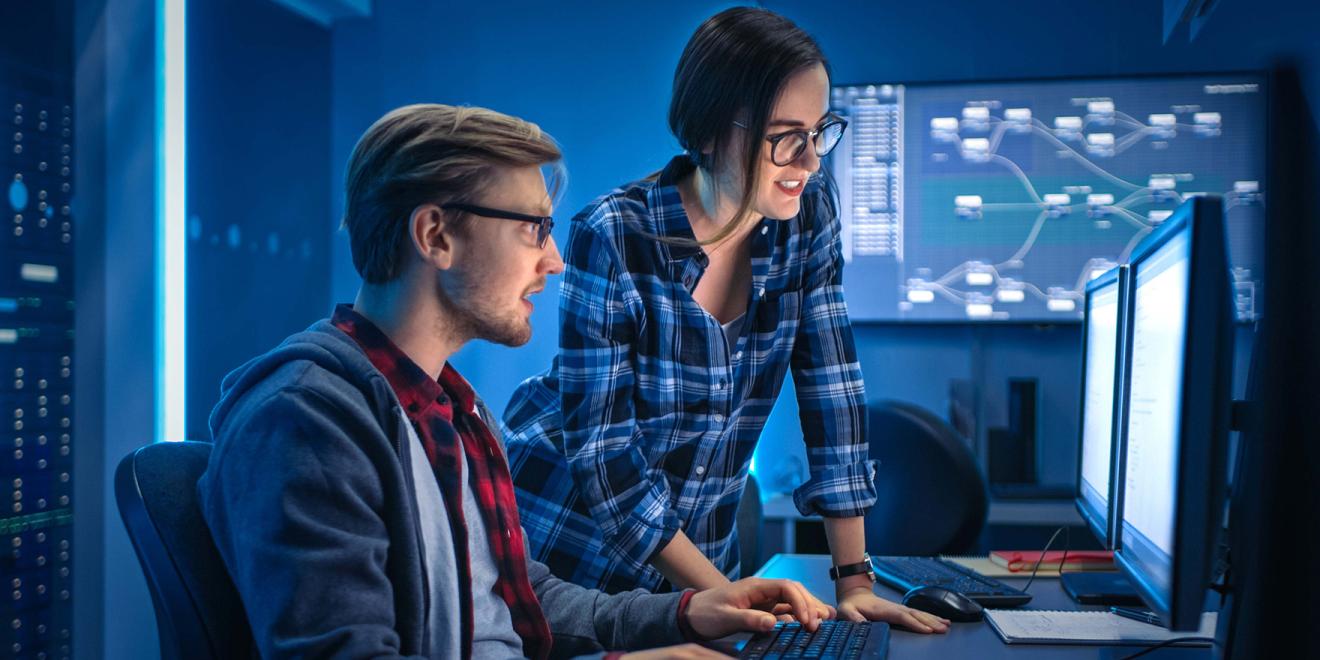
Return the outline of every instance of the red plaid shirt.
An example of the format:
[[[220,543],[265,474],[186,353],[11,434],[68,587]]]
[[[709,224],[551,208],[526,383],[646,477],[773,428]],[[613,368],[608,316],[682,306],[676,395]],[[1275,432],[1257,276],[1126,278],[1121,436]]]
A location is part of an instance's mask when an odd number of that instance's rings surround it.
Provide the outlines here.
[[[471,658],[474,626],[468,534],[462,506],[464,453],[473,473],[471,483],[488,537],[492,559],[500,572],[494,590],[509,607],[515,632],[522,638],[524,653],[531,658],[548,658],[552,640],[550,629],[528,578],[526,554],[511,475],[498,442],[477,412],[474,392],[468,382],[448,363],[435,381],[370,321],[347,305],[338,305],[331,323],[354,339],[388,381],[418,435],[442,491],[453,536],[458,567],[458,587],[463,604],[461,649],[465,658]]]

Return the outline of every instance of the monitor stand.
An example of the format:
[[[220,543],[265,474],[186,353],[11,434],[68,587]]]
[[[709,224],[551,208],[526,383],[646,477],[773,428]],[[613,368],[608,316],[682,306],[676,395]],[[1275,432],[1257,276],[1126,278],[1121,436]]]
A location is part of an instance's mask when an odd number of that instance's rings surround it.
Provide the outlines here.
[[[1077,603],[1093,605],[1130,605],[1145,606],[1143,602],[1125,577],[1121,572],[1070,572],[1061,574],[1060,579],[1064,589]]]

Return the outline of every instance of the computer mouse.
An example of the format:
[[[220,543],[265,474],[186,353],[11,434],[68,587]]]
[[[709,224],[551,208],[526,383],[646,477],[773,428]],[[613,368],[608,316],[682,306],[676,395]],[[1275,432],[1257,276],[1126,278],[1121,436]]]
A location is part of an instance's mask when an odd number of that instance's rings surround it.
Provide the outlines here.
[[[982,619],[983,607],[960,592],[933,585],[915,587],[907,592],[902,599],[903,605],[920,610],[957,622],[974,622]]]

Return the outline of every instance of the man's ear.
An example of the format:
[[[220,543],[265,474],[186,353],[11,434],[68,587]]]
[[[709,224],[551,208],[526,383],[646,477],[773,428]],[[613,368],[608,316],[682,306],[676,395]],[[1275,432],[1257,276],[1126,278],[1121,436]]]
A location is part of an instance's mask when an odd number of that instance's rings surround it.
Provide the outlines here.
[[[454,261],[456,251],[453,212],[443,210],[434,204],[422,204],[413,210],[409,218],[409,236],[415,251],[422,260],[434,268],[442,270],[450,268]]]

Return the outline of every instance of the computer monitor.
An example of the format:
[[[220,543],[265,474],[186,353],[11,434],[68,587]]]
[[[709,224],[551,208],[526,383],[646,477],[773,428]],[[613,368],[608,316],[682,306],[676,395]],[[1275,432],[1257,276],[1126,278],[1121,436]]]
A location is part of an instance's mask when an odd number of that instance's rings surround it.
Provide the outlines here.
[[[1227,439],[1230,419],[1233,310],[1225,245],[1223,203],[1217,197],[1199,197],[1181,205],[1165,223],[1135,250],[1131,264],[1132,292],[1129,310],[1127,364],[1122,411],[1122,505],[1116,561],[1147,605],[1173,630],[1198,630],[1223,517]]]
[[[1199,194],[1221,194],[1225,200],[1238,319],[1257,319],[1262,267],[1260,243],[1269,184],[1265,171],[1266,77],[1258,73],[1200,73],[1187,75],[916,83],[893,81],[836,85],[832,92],[832,108],[851,122],[828,165],[839,187],[841,234],[850,318],[888,322],[985,322],[1074,323],[1081,320],[1084,288],[1092,276],[1129,261],[1131,251],[1183,201]]]
[[[1120,421],[1122,377],[1122,327],[1125,322],[1129,271],[1125,264],[1096,277],[1087,285],[1084,296],[1082,383],[1079,418],[1081,422],[1075,501],[1079,512],[1103,547],[1113,549],[1116,536],[1118,502],[1117,491],[1119,461],[1113,460],[1118,456],[1117,443]]]

